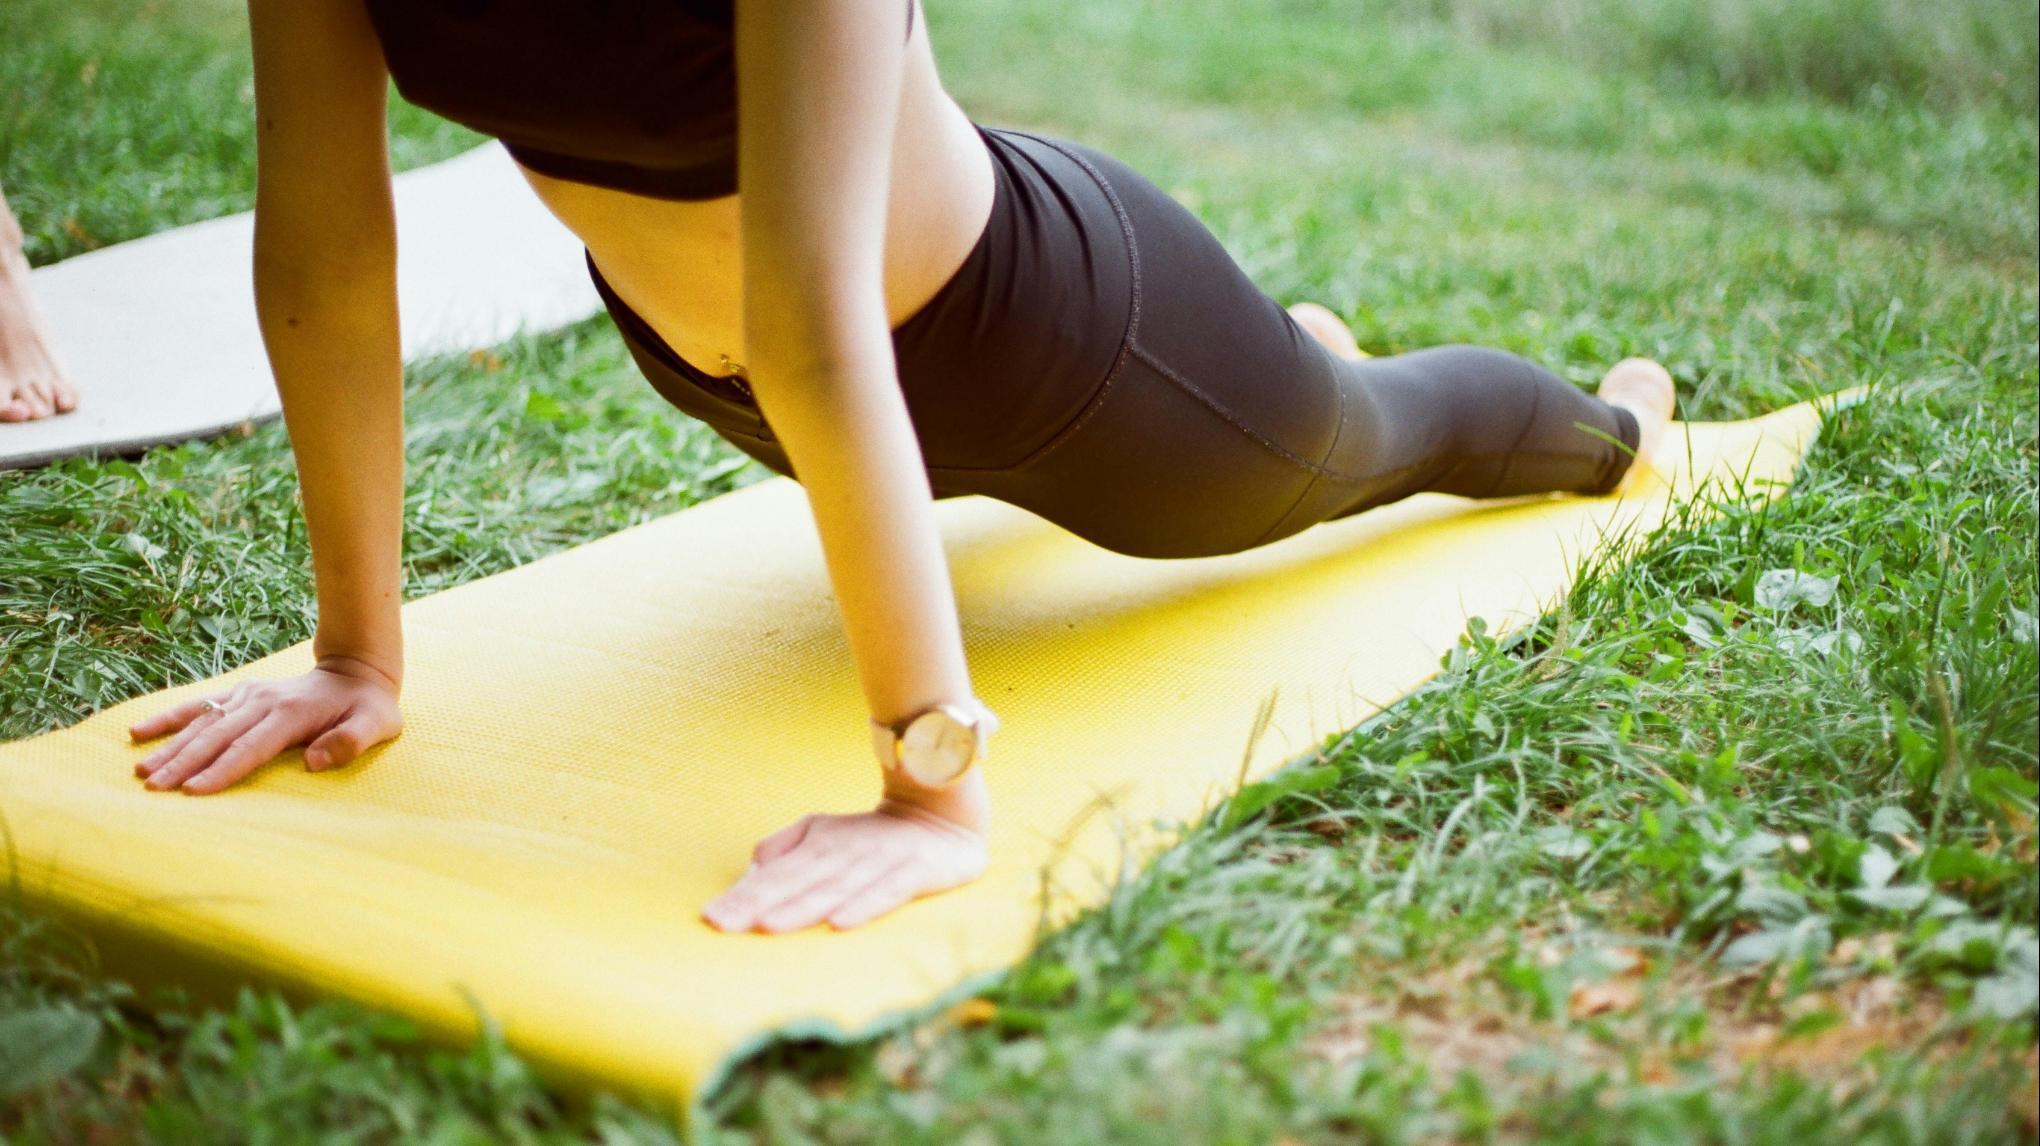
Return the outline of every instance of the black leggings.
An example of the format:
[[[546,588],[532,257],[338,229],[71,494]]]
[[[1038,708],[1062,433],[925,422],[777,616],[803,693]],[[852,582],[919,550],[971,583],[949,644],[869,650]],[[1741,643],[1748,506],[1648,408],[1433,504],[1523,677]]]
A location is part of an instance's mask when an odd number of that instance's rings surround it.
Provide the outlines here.
[[[1186,557],[1238,552],[1423,490],[1491,498],[1549,492],[1608,493],[1626,470],[1639,438],[1635,419],[1516,355],[1473,346],[1449,346],[1354,362],[1332,355],[1252,282],[1194,215],[1123,163],[1091,147],[1019,131],[978,127],[996,170],[995,202],[984,232],[954,278],[892,334],[899,377],[936,496],[983,494],[1021,506],[1107,549],[1143,557]],[[792,473],[784,453],[740,380],[709,375],[684,361],[595,274],[596,284],[638,364],[660,394],[772,469]]]

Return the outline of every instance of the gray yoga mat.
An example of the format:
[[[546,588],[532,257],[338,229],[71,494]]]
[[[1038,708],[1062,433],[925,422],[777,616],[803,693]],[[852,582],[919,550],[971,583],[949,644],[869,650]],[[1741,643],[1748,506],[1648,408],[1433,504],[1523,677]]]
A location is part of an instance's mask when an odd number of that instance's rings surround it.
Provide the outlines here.
[[[32,272],[32,287],[59,356],[82,392],[78,410],[29,423],[0,423],[0,469],[24,468],[79,454],[127,454],[275,418],[281,412],[255,317],[251,279],[252,215],[240,214],[199,223],[87,253]],[[499,144],[490,144],[450,160],[400,175],[395,181],[399,237],[399,288],[404,358],[489,346],[522,331],[551,329],[586,317],[599,307],[577,240],[544,210]]]

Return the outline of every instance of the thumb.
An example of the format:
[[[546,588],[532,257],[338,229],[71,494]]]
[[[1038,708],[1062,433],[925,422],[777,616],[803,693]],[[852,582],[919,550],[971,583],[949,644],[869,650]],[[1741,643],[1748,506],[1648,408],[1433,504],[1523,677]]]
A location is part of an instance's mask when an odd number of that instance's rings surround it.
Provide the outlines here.
[[[308,771],[319,771],[344,765],[358,757],[363,751],[387,738],[372,719],[363,713],[351,716],[312,741],[303,755]]]

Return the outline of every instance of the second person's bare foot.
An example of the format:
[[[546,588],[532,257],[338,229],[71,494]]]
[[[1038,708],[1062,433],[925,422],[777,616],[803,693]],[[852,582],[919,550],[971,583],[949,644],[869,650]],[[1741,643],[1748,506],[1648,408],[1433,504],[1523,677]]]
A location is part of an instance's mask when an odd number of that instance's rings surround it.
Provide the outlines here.
[[[1359,349],[1355,337],[1345,323],[1328,308],[1313,302],[1302,302],[1289,307],[1288,312],[1302,328],[1337,356],[1357,361],[1368,356]]]
[[[1635,489],[1646,480],[1646,475],[1656,472],[1655,460],[1675,408],[1676,390],[1668,371],[1654,360],[1628,357],[1607,371],[1597,395],[1610,404],[1628,410],[1638,422],[1639,438],[1635,458],[1614,491],[1620,493]]]
[[[70,411],[78,404],[78,393],[57,362],[29,294],[29,268],[22,250],[18,231],[0,199],[0,422],[24,422]]]

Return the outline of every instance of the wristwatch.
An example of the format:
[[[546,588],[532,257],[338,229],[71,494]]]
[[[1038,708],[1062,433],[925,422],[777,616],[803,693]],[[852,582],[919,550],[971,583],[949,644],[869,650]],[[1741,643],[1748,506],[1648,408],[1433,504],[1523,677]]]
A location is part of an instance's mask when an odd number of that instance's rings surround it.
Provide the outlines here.
[[[985,743],[998,726],[998,718],[980,701],[974,698],[962,704],[938,703],[891,724],[872,718],[874,747],[882,765],[889,771],[898,770],[924,787],[941,788],[954,782],[985,755]]]

